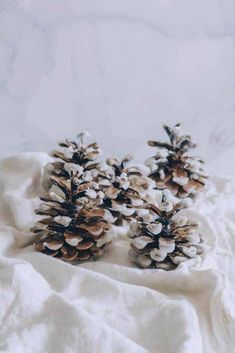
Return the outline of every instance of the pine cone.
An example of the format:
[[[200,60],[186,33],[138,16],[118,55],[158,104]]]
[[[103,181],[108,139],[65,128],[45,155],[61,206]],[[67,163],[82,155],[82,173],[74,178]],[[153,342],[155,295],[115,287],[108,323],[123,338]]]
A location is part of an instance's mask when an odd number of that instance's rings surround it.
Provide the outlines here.
[[[35,212],[39,215],[48,216],[38,222],[32,230],[39,238],[36,244],[36,250],[40,251],[49,255],[60,258],[66,261],[82,261],[102,255],[108,244],[111,240],[111,226],[110,224],[113,219],[112,215],[108,210],[101,208],[105,194],[101,190],[98,183],[94,181],[97,176],[97,164],[90,164],[97,156],[99,152],[98,145],[94,143],[87,145],[84,144],[84,134],[79,134],[80,143],[66,140],[59,145],[65,148],[64,152],[53,152],[53,156],[57,159],[50,165],[50,178],[51,188],[49,189],[47,197],[40,197],[43,202]]]
[[[197,223],[186,216],[175,215],[188,205],[184,201],[179,201],[175,198],[170,197],[170,193],[163,190],[161,198],[156,205],[150,204],[146,210],[143,209],[136,222],[131,223],[128,235],[132,239],[129,254],[132,261],[143,268],[159,268],[169,270],[176,268],[178,264],[203,253],[204,249],[202,244],[203,240],[199,232]]]
[[[143,172],[140,168],[132,166],[128,168],[126,164],[133,158],[128,155],[121,162],[115,158],[109,158],[106,162],[108,167],[106,171],[99,175],[98,182],[105,194],[102,207],[108,209],[112,214],[115,220],[115,225],[122,225],[131,221],[135,217],[136,211],[138,208],[142,207],[145,202],[143,194],[148,188],[151,182],[149,178],[145,177]]]
[[[207,176],[207,172],[206,174],[201,165],[205,162],[197,157],[188,156],[187,153],[190,149],[196,148],[196,144],[192,140],[190,135],[180,135],[180,124],[176,124],[174,128],[170,128],[164,124],[164,128],[169,137],[170,141],[169,143],[164,143],[156,141],[149,141],[148,144],[159,149],[156,155],[148,159],[145,164],[149,167],[151,171],[149,177],[155,180],[157,190],[158,189],[170,189],[173,193],[173,194],[183,198],[194,195],[200,191],[201,191],[205,184]]]

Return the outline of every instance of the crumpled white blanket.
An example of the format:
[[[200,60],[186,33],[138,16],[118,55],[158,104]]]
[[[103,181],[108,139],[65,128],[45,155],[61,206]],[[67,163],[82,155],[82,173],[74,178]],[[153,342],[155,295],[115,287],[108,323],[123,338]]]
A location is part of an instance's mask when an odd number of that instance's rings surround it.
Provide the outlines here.
[[[33,251],[33,237],[28,230],[36,218],[33,211],[39,201],[38,196],[43,190],[43,166],[51,160],[46,153],[28,153],[0,161],[0,352],[11,353],[184,353],[231,353],[235,351],[235,256],[235,180],[231,178],[214,177],[206,190],[189,211],[201,224],[201,231],[207,241],[208,248],[205,256],[181,264],[176,270],[169,272],[161,270],[143,270],[135,268],[128,260],[128,242],[125,228],[118,228],[112,247],[102,260],[78,266],[74,266]]]

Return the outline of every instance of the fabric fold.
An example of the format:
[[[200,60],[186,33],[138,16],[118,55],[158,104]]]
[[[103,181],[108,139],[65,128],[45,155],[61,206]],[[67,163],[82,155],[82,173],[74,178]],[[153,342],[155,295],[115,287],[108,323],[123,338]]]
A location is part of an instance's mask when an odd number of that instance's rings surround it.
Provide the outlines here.
[[[33,246],[34,238],[28,229],[37,218],[34,214],[34,209],[39,203],[39,194],[43,193],[46,177],[44,168],[51,158],[46,153],[30,153],[12,157],[0,161],[0,340],[0,351],[7,353],[52,353],[71,353],[75,352],[88,353],[172,353],[232,353],[235,345],[234,277],[235,263],[234,259],[235,209],[235,182],[233,178],[213,177],[205,192],[198,197],[193,207],[186,211],[200,223],[200,230],[206,241],[207,249],[202,258],[193,259],[181,264],[176,270],[168,272],[161,270],[142,270],[134,267],[128,258],[129,241],[127,237],[127,227],[115,228],[115,237],[109,252],[99,261],[88,262],[82,265],[74,266],[36,252]]]

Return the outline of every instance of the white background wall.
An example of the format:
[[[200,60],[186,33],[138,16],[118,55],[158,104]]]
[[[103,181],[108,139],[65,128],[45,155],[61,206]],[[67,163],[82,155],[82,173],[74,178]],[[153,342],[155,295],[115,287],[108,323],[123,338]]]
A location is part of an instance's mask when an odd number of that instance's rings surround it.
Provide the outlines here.
[[[198,152],[205,157],[212,173],[234,174],[235,170],[234,162],[235,138],[235,2],[231,0],[67,0],[0,0],[0,157],[25,151],[49,150],[55,147],[56,141],[64,137],[72,137],[82,130],[89,130],[98,140],[106,154],[122,156],[128,152],[134,153],[138,162],[153,154],[153,149],[146,146],[145,141],[150,138],[162,138],[161,124],[183,122],[186,131],[193,134],[200,144]]]

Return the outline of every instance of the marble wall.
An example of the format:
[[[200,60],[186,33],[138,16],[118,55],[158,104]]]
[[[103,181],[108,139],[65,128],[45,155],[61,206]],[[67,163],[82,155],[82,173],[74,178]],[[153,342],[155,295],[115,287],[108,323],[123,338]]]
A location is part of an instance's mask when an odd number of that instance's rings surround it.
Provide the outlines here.
[[[192,133],[200,145],[198,152],[205,157],[212,173],[232,175],[235,171],[234,162],[235,138],[235,0],[46,0],[0,0],[0,157],[25,151],[49,150],[55,147],[56,140],[66,137],[73,137],[82,130],[89,130],[100,143],[106,154],[122,156],[127,152],[134,153],[137,161],[142,161],[152,154],[153,150],[146,146],[145,140],[164,137],[160,125],[182,122],[187,132]]]

